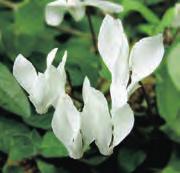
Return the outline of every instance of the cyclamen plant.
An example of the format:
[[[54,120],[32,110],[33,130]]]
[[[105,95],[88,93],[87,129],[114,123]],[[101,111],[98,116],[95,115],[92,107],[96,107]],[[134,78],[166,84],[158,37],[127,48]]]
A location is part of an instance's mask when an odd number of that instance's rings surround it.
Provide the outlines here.
[[[85,15],[86,6],[91,6],[99,8],[105,13],[118,13],[122,11],[123,10],[122,6],[114,3],[103,0],[57,0],[53,2],[50,2],[46,7],[46,9],[45,16],[47,24],[54,26],[56,26],[62,23],[64,16],[66,11],[69,12],[76,21],[80,21]]]
[[[115,146],[116,146],[129,134],[133,127],[134,123],[134,117],[133,112],[127,102],[128,101],[128,97],[137,87],[138,82],[153,72],[159,65],[163,57],[164,52],[163,39],[161,34],[153,37],[148,37],[141,40],[134,45],[129,56],[129,48],[127,39],[120,20],[107,15],[102,23],[98,39],[98,47],[103,60],[111,72],[112,77],[112,81],[110,89],[112,103],[110,112],[109,110],[106,98],[102,93],[91,86],[88,78],[86,77],[84,81],[82,93],[84,102],[84,106],[82,112],[79,112],[74,105],[72,100],[69,95],[65,93],[66,74],[64,69],[67,55],[66,51],[59,66],[56,69],[52,64],[58,49],[54,49],[47,55],[47,70],[43,73],[37,73],[32,64],[25,58],[21,54],[17,57],[14,64],[13,73],[19,83],[29,94],[30,99],[36,108],[37,112],[41,113],[45,113],[50,105],[54,106],[55,110],[52,121],[52,128],[55,135],[65,146],[69,152],[69,156],[75,159],[81,158],[89,145],[94,141],[102,155],[111,155]],[[128,82],[131,77],[131,82],[128,86]],[[133,73],[130,75],[130,71]]]
[[[57,49],[53,49],[47,56],[47,68],[44,74],[40,73],[37,74],[35,69],[31,63],[27,59],[20,55],[16,58],[13,69],[13,73],[15,77],[22,87],[28,92],[30,100],[34,105],[38,113],[45,113],[50,105],[54,106],[55,110],[52,122],[52,127],[54,132],[57,137],[66,147],[69,153],[70,157],[77,159],[82,157],[83,153],[88,146],[94,141],[103,155],[108,155],[112,153],[114,147],[117,145],[128,135],[132,128],[134,123],[134,118],[133,113],[131,109],[127,103],[126,103],[110,116],[107,102],[103,94],[99,91],[90,86],[89,80],[86,76],[83,86],[83,91],[84,107],[82,112],[79,112],[73,104],[73,102],[69,96],[65,92],[66,75],[64,68],[67,54],[65,53],[62,61],[56,69],[52,64],[52,62],[55,57],[55,53],[57,52]],[[99,122],[101,122],[101,126],[98,126]]]

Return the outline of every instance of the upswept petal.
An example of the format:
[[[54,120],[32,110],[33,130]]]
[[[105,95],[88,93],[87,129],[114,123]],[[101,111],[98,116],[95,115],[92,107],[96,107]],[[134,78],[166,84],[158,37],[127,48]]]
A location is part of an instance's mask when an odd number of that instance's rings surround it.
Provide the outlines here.
[[[55,107],[57,102],[57,100],[61,95],[65,93],[66,75],[64,68],[67,56],[67,52],[65,52],[64,56],[61,63],[59,64],[58,68],[56,68],[52,65],[51,65],[57,51],[57,49],[54,49],[48,54],[47,59],[47,68],[45,72],[43,73],[38,73],[38,76],[35,69],[31,63],[21,55],[18,56],[15,61],[13,68],[13,73],[15,77],[20,84],[27,92],[31,101],[34,105],[36,109],[37,112],[41,114],[46,113],[48,109],[51,105]]]
[[[59,64],[57,68],[60,72],[62,69],[65,73],[64,67],[67,60],[67,49],[64,53],[63,58],[62,56],[62,60]]]
[[[49,62],[47,61],[48,66],[44,74],[39,73],[38,76],[37,80],[34,83],[33,89],[33,93],[30,95],[30,99],[35,106],[36,107],[36,111],[41,114],[46,113],[48,109],[51,105],[55,107],[59,97],[63,94],[65,93],[66,75],[64,67],[66,62],[67,54],[67,52],[66,51],[64,55],[62,61],[59,65],[58,68],[56,68],[50,63],[55,56],[55,53],[58,51],[54,49],[48,54],[48,55],[47,59],[49,58]]]
[[[134,123],[134,115],[132,110],[128,104],[125,104],[125,105],[118,109],[114,110],[111,111],[112,116],[113,128],[113,137],[114,135],[113,142],[113,147],[117,146],[119,143],[123,141],[126,136],[130,133],[133,127]]]
[[[58,98],[65,93],[66,76],[65,69],[64,69],[66,61],[66,57],[64,58],[63,58],[59,69],[58,69],[53,66],[49,66],[51,67],[47,69],[45,73],[47,81],[46,80],[47,85],[47,89],[49,97],[49,104],[54,106],[55,108]]]
[[[45,71],[46,81],[47,79],[46,83],[49,83],[45,86],[47,86],[47,90],[49,94],[49,102],[50,104],[54,103],[54,107],[57,100],[57,99],[60,95],[65,93],[65,90],[66,76],[64,68],[67,57],[67,52],[65,51],[64,55],[62,59],[62,60],[57,68],[57,70],[53,65],[52,67],[52,63],[55,57],[58,50],[58,48],[55,48],[48,54],[47,59],[47,70]]]
[[[123,30],[122,24],[120,20],[118,18],[117,20],[112,17],[108,15],[106,15],[106,16],[104,19],[100,28],[98,39],[98,48],[101,56],[103,60],[109,69],[112,74],[112,75],[115,73],[118,73],[114,71],[121,71],[125,76],[128,75],[124,72],[127,72],[126,68],[128,65],[128,60],[129,48],[127,39]],[[121,65],[123,68],[121,68],[120,69]],[[116,68],[118,67],[120,68],[118,69]],[[123,63],[124,65],[122,66]]]
[[[158,35],[151,37],[147,37],[142,39],[134,45],[131,51],[130,56],[129,62],[130,66],[130,70],[132,71],[132,77],[131,75],[132,83],[131,85],[135,85],[135,84],[149,75],[159,66],[163,58],[164,52],[163,40],[163,36],[162,34],[158,34]]]
[[[32,92],[33,82],[37,77],[37,73],[34,67],[31,62],[26,59],[23,55],[19,54],[15,60],[13,68],[13,75],[14,75],[16,79],[19,83],[26,91],[26,92],[30,93]]]
[[[110,71],[112,76],[112,80],[120,82],[122,84],[127,85],[129,73],[128,66],[129,44],[128,46],[128,43],[127,38],[124,32],[121,21],[118,18],[117,20],[112,17],[108,15],[106,15],[101,26],[98,38],[98,48],[101,56],[106,65]]]
[[[180,3],[178,3],[175,5],[174,14],[174,19],[172,23],[172,26],[175,27],[180,27]]]
[[[42,73],[38,73],[38,77],[34,81],[32,91],[33,92],[29,93],[29,98],[30,100],[33,104],[36,109],[36,111],[40,114],[46,113],[48,109],[47,100],[48,102],[47,97],[47,93],[46,78],[44,74]]]
[[[65,88],[66,82],[66,75],[65,66],[67,58],[67,51],[65,51],[64,55],[61,62],[59,64],[57,68],[58,71],[61,78],[61,81],[60,79],[61,82],[61,86],[62,84],[63,88]]]
[[[64,15],[66,8],[67,5],[66,0],[56,0],[56,1],[48,3],[45,10],[45,17],[47,24],[53,26],[57,26],[63,21]]]
[[[127,102],[127,94],[126,87],[128,82],[129,76],[129,66],[128,61],[129,51],[129,47],[128,43],[127,38],[124,32],[121,21],[119,19],[115,19],[112,17],[108,15],[106,15],[101,26],[98,39],[98,45],[99,51],[103,60],[107,66],[111,73],[112,81],[110,90],[112,102],[112,107],[120,107],[125,103]]]
[[[85,0],[81,3],[84,3],[84,5],[89,6],[91,6],[99,8],[106,13],[118,13],[122,11],[123,11],[123,7],[120,5],[110,2],[102,0]]]
[[[81,112],[82,124],[82,129],[83,141],[86,147],[88,145],[95,140],[95,142],[98,147],[100,151],[103,155],[108,155],[112,153],[112,149],[109,147],[111,142],[112,136],[112,129],[111,118],[109,113],[108,106],[107,102],[103,94],[99,91],[91,87],[88,78],[85,78],[83,86],[83,92],[84,106],[82,114]]]
[[[51,50],[47,57],[47,68],[51,65],[52,65],[54,59],[58,50],[58,48],[53,48],[55,49]]]
[[[71,14],[75,21],[79,21],[84,17],[85,13],[85,7],[81,4],[83,3],[77,3],[77,5],[76,6],[70,5],[68,9],[69,13]]]
[[[71,157],[75,159],[82,157],[82,138],[80,132],[81,122],[80,118],[80,114],[73,104],[73,103],[70,97],[66,94],[64,96],[59,99],[54,115],[52,121],[52,128],[54,133],[59,140],[64,144],[68,151],[70,156]]]

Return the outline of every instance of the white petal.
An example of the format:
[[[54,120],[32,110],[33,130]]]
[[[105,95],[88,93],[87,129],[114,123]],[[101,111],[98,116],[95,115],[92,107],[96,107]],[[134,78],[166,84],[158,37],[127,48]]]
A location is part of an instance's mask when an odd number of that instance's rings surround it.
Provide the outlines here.
[[[164,53],[163,37],[162,34],[159,34],[159,35],[142,39],[133,46],[130,56],[130,67],[132,71],[132,83],[136,84],[138,82],[152,73],[158,67],[162,60]]]
[[[70,157],[77,159],[81,157],[82,157],[83,153],[82,152],[82,140],[80,132],[80,114],[75,107],[71,99],[68,95],[64,95],[64,97],[61,97],[57,105],[52,121],[52,125],[53,131],[56,136],[66,147],[69,152]]]
[[[175,16],[173,21],[172,24],[173,27],[180,27],[180,3],[177,3],[175,7]]]
[[[85,8],[83,5],[82,7],[80,3],[75,6],[72,6],[72,5],[68,7],[68,10],[70,14],[71,14],[75,21],[80,21],[85,15]]]
[[[123,85],[119,82],[115,82],[113,80],[110,87],[110,91],[112,103],[111,107],[115,110],[127,103],[128,99],[128,93],[125,85]]]
[[[61,80],[60,79],[61,82],[61,86],[62,84],[63,88],[65,88],[66,82],[66,75],[65,66],[67,58],[67,51],[65,51],[64,55],[61,62],[58,66],[57,69],[59,72],[59,74],[61,77],[60,76]]]
[[[32,102],[35,107],[37,112],[40,114],[46,113],[48,109],[48,107],[51,105],[47,105],[47,102],[49,102],[47,96],[48,94],[47,87],[46,83],[47,84],[45,76],[43,73],[38,73],[38,76],[36,80],[34,80],[33,89],[32,87],[32,92],[29,97],[30,101]]]
[[[113,142],[113,146],[117,146],[131,131],[133,127],[134,123],[134,115],[132,110],[128,104],[125,105],[117,110],[116,111],[112,110],[113,118],[114,131],[113,133],[114,137]]]
[[[98,48],[103,60],[109,69],[112,75],[112,80],[120,82],[125,85],[127,85],[129,73],[128,66],[128,60],[129,48],[127,39],[125,33],[124,33],[121,21],[118,18],[117,20],[108,15],[106,15],[105,19],[104,19],[100,29],[100,31],[98,39]]]
[[[64,15],[66,8],[67,4],[65,0],[56,0],[56,1],[48,3],[46,7],[45,13],[45,17],[47,24],[53,26],[57,26],[63,21]]]
[[[74,6],[78,4],[79,2],[80,4],[80,0],[67,0],[67,4],[71,5],[75,5]]]
[[[14,75],[16,79],[25,90],[30,94],[31,92],[34,80],[36,80],[37,76],[36,70],[35,69],[31,62],[26,59],[26,58],[22,56],[24,55],[19,54],[16,59],[14,63],[13,70],[13,75]]]
[[[55,49],[51,50],[47,57],[47,67],[48,67],[52,64],[58,50],[58,48],[53,48]]]
[[[111,118],[109,113],[108,106],[107,102],[104,96],[100,91],[96,90],[90,86],[90,84],[88,78],[86,78],[84,82],[83,89],[84,108],[82,114],[81,113],[82,123],[82,130],[83,140],[86,147],[88,145],[95,140],[95,142],[98,147],[100,151],[103,155],[108,155],[112,153],[112,151],[110,147],[109,146],[111,142],[112,136],[112,129]]]
[[[37,81],[36,79],[33,86],[33,91],[30,97],[31,102],[33,103],[36,108],[36,111],[41,114],[46,113],[49,107],[49,106],[53,105],[55,108],[59,97],[65,93],[66,75],[65,70],[64,68],[67,56],[64,56],[61,63],[60,64],[57,69],[54,66],[50,65],[47,69],[44,74],[40,73],[38,75]],[[64,54],[67,55],[67,53]]]
[[[65,82],[63,78],[59,72],[55,67],[51,66],[44,74],[38,76],[38,80],[35,82],[32,95],[30,95],[30,98],[36,108],[36,111],[41,114],[46,113],[49,107],[52,105],[55,107],[57,103],[58,98],[62,96],[61,95],[65,93]]]
[[[65,51],[63,56],[62,59],[61,63],[58,65],[57,69],[61,71],[61,70],[65,72],[64,67],[67,60],[67,51]]]
[[[106,13],[118,13],[122,11],[123,10],[122,6],[114,3],[103,0],[85,0],[84,3],[85,5],[90,6],[96,7],[99,8]]]
[[[128,62],[129,48],[127,38],[123,30],[122,24],[120,20],[119,19],[115,20],[111,16],[107,15],[106,16],[102,23],[98,39],[98,48],[103,60],[111,72],[112,80],[110,92],[111,93],[112,105],[113,108],[117,107],[118,108],[122,105],[127,102],[127,93],[126,88],[129,78],[129,66]]]

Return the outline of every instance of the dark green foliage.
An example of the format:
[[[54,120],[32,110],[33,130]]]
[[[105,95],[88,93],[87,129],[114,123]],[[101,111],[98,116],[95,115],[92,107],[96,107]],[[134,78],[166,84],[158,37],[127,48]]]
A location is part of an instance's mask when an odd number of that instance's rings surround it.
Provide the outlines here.
[[[111,75],[106,67],[102,62],[100,55],[95,53],[86,17],[81,21],[77,23],[68,15],[66,15],[62,25],[57,27],[51,27],[46,24],[44,18],[44,13],[45,5],[52,0],[0,0],[0,172],[7,173],[72,173],[76,172],[97,173],[161,173],[180,173],[180,167],[180,78],[180,38],[178,29],[172,28],[171,24],[174,17],[174,6],[177,0],[113,0],[117,3],[121,3],[124,7],[124,11],[118,15],[122,20],[131,45],[144,36],[151,36],[163,31],[164,33],[166,52],[164,60],[160,67],[153,76],[144,81],[146,90],[152,104],[152,115],[148,113],[147,105],[141,90],[137,90],[130,100],[131,105],[135,113],[135,127],[129,136],[117,147],[112,155],[108,157],[101,156],[95,147],[91,146],[87,151],[81,160],[73,160],[68,158],[68,154],[64,146],[54,135],[51,129],[51,122],[54,111],[50,110],[47,114],[41,115],[36,115],[34,108],[28,100],[28,96],[16,81],[12,74],[13,63],[17,55],[21,53],[34,64],[37,69],[42,72],[45,70],[47,53],[56,46],[59,50],[54,65],[58,65],[62,58],[64,51],[68,50],[68,57],[66,66],[66,70],[69,77],[67,84],[68,92],[78,100],[74,102],[78,108],[82,108],[82,84],[85,76],[88,76],[93,86],[103,91],[109,102],[109,87],[111,79]],[[95,32],[97,37],[103,17],[102,14],[98,9],[90,9]]]

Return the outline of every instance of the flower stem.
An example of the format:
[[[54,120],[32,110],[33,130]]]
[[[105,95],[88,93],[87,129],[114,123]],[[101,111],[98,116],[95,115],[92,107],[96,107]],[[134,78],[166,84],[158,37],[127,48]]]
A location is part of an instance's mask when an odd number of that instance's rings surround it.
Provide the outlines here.
[[[86,13],[88,21],[89,27],[91,34],[93,44],[95,52],[96,55],[98,53],[97,42],[96,36],[92,22],[91,15],[89,10],[87,7],[86,12]]]
[[[73,35],[78,36],[90,37],[90,34],[86,33],[84,33],[80,31],[70,28],[61,26],[62,27],[56,27],[56,29],[62,32],[65,32]]]
[[[0,0],[0,4],[4,5],[4,6],[14,10],[15,8],[16,10],[16,4],[11,2],[7,0]]]
[[[148,108],[147,109],[148,113],[151,115],[153,115],[152,107],[150,99],[148,95],[142,82],[140,80],[139,84],[141,87],[141,89],[143,93],[145,99],[147,103]]]

